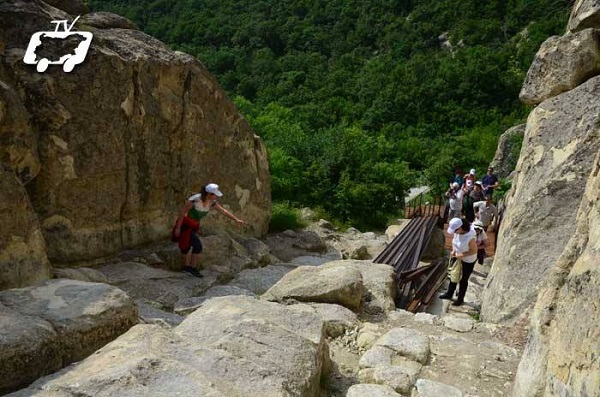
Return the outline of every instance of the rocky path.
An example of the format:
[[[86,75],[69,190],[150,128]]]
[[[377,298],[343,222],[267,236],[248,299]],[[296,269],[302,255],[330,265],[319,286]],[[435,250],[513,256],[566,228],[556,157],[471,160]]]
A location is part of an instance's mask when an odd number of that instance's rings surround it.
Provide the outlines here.
[[[506,344],[494,335],[499,331],[496,326],[477,322],[472,315],[455,311],[449,311],[439,316],[426,313],[414,314],[401,310],[384,315],[361,318],[361,326],[347,331],[343,336],[329,341],[331,356],[335,369],[329,380],[329,396],[351,396],[350,391],[358,389],[363,397],[379,395],[409,395],[423,397],[450,396],[491,397],[507,396],[521,355],[520,349]],[[388,386],[386,394],[376,394],[383,389],[362,387],[357,389],[357,384],[376,384]]]
[[[478,266],[472,278],[464,307],[455,308],[446,301],[435,300],[428,308],[429,313],[412,314],[394,307],[393,271],[389,266],[358,259],[339,259],[375,255],[385,244],[386,237],[351,230],[343,234],[335,231],[324,221],[311,230],[285,232],[262,241],[213,235],[204,239],[208,248],[201,279],[170,269],[169,263],[178,260],[176,250],[169,246],[123,253],[120,258],[93,269],[55,269],[58,276],[86,281],[107,283],[124,290],[135,304],[140,324],[82,362],[40,380],[14,396],[78,395],[83,392],[93,395],[144,395],[152,385],[157,395],[168,395],[168,388],[177,386],[183,395],[199,388],[211,395],[243,396],[339,396],[354,397],[387,396],[433,397],[442,396],[498,397],[508,395],[521,353],[524,332],[478,322],[479,297],[482,291],[488,267]],[[134,380],[123,382],[131,366],[138,368]],[[292,357],[307,370],[299,371],[293,362],[282,365],[287,357]],[[209,363],[234,359],[222,369]],[[309,333],[300,325],[303,321],[311,325]],[[259,375],[263,378],[259,383],[250,380]],[[182,375],[176,368],[190,368]],[[113,359],[123,354],[121,364]],[[164,340],[174,346],[167,350]],[[73,381],[80,385],[72,390]]]

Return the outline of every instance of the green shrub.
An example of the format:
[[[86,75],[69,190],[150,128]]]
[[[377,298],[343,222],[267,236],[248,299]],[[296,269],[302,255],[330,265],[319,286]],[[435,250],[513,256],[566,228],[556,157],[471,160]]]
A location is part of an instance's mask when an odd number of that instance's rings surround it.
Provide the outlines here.
[[[269,232],[277,232],[292,229],[298,229],[306,226],[304,222],[301,220],[299,210],[295,208],[288,202],[275,202],[272,206],[272,213],[269,228]]]

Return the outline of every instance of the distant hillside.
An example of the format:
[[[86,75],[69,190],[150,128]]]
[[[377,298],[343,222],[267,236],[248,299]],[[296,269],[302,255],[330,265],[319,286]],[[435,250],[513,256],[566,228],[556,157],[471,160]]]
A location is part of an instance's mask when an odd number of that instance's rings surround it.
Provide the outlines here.
[[[273,182],[273,199],[311,206],[320,206],[338,219],[358,225],[379,226],[399,211],[406,189],[420,182],[440,187],[451,174],[454,167],[483,169],[492,158],[498,137],[504,130],[524,120],[529,110],[517,101],[518,92],[532,58],[542,41],[552,34],[562,34],[573,1],[562,0],[413,0],[399,1],[313,0],[257,0],[252,2],[236,0],[155,0],[90,0],[93,9],[111,11],[132,19],[143,30],[176,48],[198,57],[218,79],[256,131],[268,144]]]

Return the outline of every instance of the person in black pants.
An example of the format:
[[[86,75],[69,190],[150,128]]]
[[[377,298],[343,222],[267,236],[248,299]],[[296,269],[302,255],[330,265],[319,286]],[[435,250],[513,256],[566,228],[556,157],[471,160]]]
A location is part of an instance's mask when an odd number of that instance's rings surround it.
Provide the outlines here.
[[[447,232],[454,235],[452,244],[453,249],[450,255],[462,261],[462,274],[459,285],[459,290],[457,300],[452,303],[455,307],[463,304],[468,285],[469,278],[473,270],[477,257],[476,232],[471,226],[470,222],[465,219],[458,218],[454,218],[450,220]],[[442,299],[452,299],[456,289],[457,283],[450,282],[448,289],[444,294],[439,297]]]

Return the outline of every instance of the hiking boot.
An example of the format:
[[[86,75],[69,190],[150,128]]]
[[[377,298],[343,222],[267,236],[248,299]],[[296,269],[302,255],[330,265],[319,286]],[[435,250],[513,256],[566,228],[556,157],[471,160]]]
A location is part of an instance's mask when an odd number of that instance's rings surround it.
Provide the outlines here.
[[[196,277],[201,278],[203,277],[201,273],[197,270],[199,269],[189,266],[185,266],[182,270],[184,272]]]
[[[464,302],[464,300],[460,298],[459,298],[451,304],[454,306],[461,306]]]
[[[453,292],[447,291],[447,292],[439,296],[440,299],[444,299],[451,300],[452,298]]]

